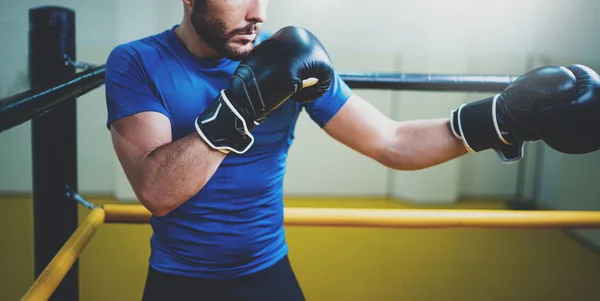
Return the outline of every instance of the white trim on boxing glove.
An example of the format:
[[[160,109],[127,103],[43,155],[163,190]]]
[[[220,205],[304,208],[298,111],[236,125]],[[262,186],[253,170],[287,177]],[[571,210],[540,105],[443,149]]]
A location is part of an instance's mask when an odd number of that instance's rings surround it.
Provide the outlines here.
[[[220,110],[222,106],[222,104],[220,103],[217,108],[214,114],[214,115],[207,119],[203,122],[202,122],[203,124],[208,122],[212,122],[212,121],[216,120],[217,117]],[[199,118],[198,116],[197,118]]]
[[[494,96],[492,104],[492,114],[494,127],[499,138],[504,144],[510,145],[512,144],[505,140],[499,128],[496,111],[497,111],[496,106],[497,108],[497,101],[500,94],[498,94]]]
[[[468,143],[468,142],[464,134],[462,129],[461,114],[463,107],[467,104],[463,104],[459,107],[457,116],[460,135],[462,138],[463,143],[467,151],[471,153],[475,153],[475,152]]]
[[[453,134],[456,138],[462,140],[462,138],[457,132],[454,126],[454,115],[457,110],[452,110],[450,113],[450,127]]]
[[[522,143],[518,150],[518,154],[515,158],[511,159],[507,158],[501,150],[494,150],[500,159],[501,162],[505,164],[511,164],[519,162],[524,156],[524,151],[525,143]]]
[[[195,126],[198,133],[205,142],[211,147],[224,153],[235,152],[233,153],[241,154],[245,153],[254,143],[254,138],[248,129],[246,122],[239,113],[233,106],[229,100],[224,92],[224,88],[220,93],[222,98],[225,103],[234,114],[242,123],[244,130],[245,134],[251,139],[250,143],[242,150],[237,150],[228,146],[218,147],[211,143],[209,139],[207,138],[199,127],[197,122],[199,117],[196,118]],[[221,104],[217,109],[215,114],[206,120],[202,121],[203,124],[215,120],[221,108]]]

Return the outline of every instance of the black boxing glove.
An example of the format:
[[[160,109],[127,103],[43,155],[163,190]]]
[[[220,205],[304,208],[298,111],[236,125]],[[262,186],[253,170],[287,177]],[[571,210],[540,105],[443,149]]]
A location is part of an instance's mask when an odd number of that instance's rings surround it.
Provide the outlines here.
[[[577,85],[577,91],[575,97],[562,105],[554,106],[542,109],[540,113],[541,133],[546,144],[557,151],[568,154],[585,154],[600,150],[600,76],[594,71],[588,67],[580,65],[571,65],[566,68],[574,74]]]
[[[210,146],[225,153],[232,152],[243,154],[251,147],[254,141],[251,131],[268,117],[269,113],[279,106],[290,97],[299,102],[310,102],[325,94],[330,87],[334,77],[333,67],[330,58],[323,46],[315,36],[306,29],[291,26],[283,28],[261,43],[240,63],[231,78],[229,87],[223,90],[211,105],[195,121],[197,131],[204,141]]]
[[[580,99],[598,98],[596,92],[591,92],[594,85],[590,85],[590,70],[586,70],[587,76],[576,77],[574,73],[567,68],[558,66],[549,66],[533,70],[521,76],[512,83],[501,93],[493,97],[462,105],[459,109],[452,111],[451,116],[451,125],[454,135],[463,140],[465,146],[469,152],[477,152],[488,149],[494,149],[503,163],[511,163],[520,160],[524,154],[524,143],[530,141],[543,140],[547,139],[558,148],[568,148],[562,139],[581,130],[587,131],[584,122],[575,122],[579,117],[583,117],[580,109],[584,107],[583,103],[592,108],[594,101],[581,101]],[[593,145],[589,147],[582,146],[580,150],[588,152],[594,149]],[[596,108],[596,113],[589,113],[597,118],[588,118],[589,120],[598,119],[598,112]]]

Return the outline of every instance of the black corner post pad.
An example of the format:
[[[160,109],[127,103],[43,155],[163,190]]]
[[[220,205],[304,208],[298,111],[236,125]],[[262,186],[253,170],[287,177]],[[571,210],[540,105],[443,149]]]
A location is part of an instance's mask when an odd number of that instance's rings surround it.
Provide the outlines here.
[[[53,110],[31,121],[32,144],[34,237],[34,261],[35,277],[37,278],[76,229],[78,225],[77,203],[67,196],[67,187],[77,191],[76,112],[76,105],[73,97],[64,101]],[[54,82],[71,78],[75,75],[75,67],[70,64],[65,64],[65,55],[75,60],[75,14],[73,10],[60,7],[46,6],[29,9],[29,77],[32,88],[48,85]],[[73,266],[52,296],[50,300],[74,301],[79,299],[78,276],[78,261]]]

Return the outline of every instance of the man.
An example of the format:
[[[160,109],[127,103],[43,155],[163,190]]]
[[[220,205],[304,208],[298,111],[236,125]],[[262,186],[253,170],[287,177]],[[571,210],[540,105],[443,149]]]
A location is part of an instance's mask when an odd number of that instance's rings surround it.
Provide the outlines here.
[[[287,26],[271,36],[260,32],[260,26],[266,19],[267,0],[184,0],[184,18],[180,24],[159,34],[116,47],[108,58],[106,77],[108,120],[116,153],[139,200],[152,214],[151,255],[143,300],[305,300],[288,261],[283,222],[282,187],[288,149],[292,143],[295,123],[302,109],[334,139],[390,168],[408,170],[427,168],[460,156],[470,151],[495,150],[504,163],[521,159],[523,142],[542,139],[558,150],[571,153],[583,153],[597,150],[600,146],[593,129],[598,119],[598,76],[583,66],[542,68],[526,74],[500,95],[465,105],[452,112],[451,118],[397,122],[389,119],[350,90],[334,71],[323,45],[307,30]]]

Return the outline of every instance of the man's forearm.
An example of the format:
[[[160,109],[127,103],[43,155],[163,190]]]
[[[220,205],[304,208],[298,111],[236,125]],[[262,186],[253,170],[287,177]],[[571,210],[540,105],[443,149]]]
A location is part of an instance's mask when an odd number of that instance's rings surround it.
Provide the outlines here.
[[[395,124],[394,136],[385,156],[384,164],[391,168],[402,170],[417,170],[437,165],[458,157],[466,153],[467,151],[462,142],[452,134],[448,118],[442,119],[410,120],[412,121],[399,122]]]
[[[187,136],[157,148],[142,160],[140,168],[142,176],[142,180],[140,192],[143,203],[156,215],[164,215],[177,207],[198,192],[209,180],[214,174],[226,155],[209,147],[195,132]]]

